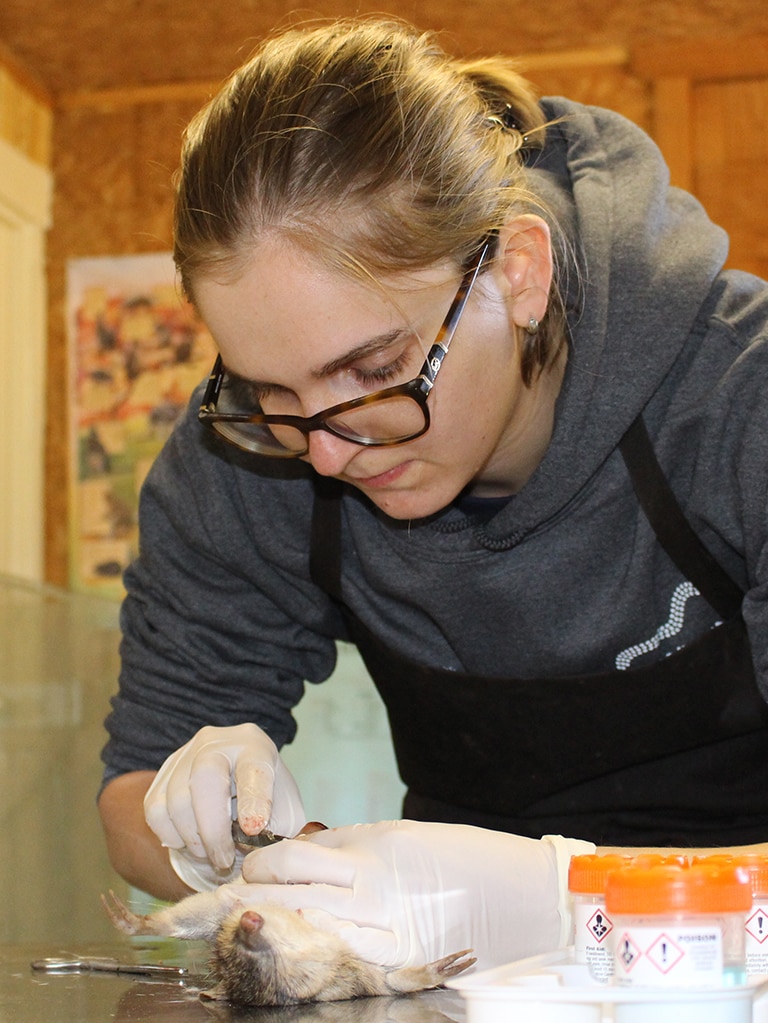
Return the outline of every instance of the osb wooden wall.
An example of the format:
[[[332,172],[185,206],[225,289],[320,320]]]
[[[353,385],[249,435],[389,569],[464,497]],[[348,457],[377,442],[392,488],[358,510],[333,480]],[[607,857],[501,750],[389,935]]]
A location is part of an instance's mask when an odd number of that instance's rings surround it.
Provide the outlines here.
[[[206,89],[172,86],[59,97],[54,123],[53,156],[56,184],[54,227],[50,239],[50,344],[47,447],[47,508],[46,573],[49,581],[66,586],[67,576],[67,364],[64,309],[66,261],[72,257],[125,254],[165,250],[170,247],[171,175],[176,165],[183,126],[204,100]],[[692,124],[705,124],[708,116],[722,117],[716,129],[721,162],[701,178],[721,220],[737,215],[754,223],[754,203],[742,201],[741,211],[717,202],[720,191],[735,192],[723,170],[723,156],[728,153],[730,102],[739,106],[742,95],[698,97],[700,74],[676,62],[677,43],[662,40],[656,49],[649,35],[650,8],[644,6],[641,29],[633,29],[639,14],[634,0],[617,0],[610,10],[632,12],[622,39],[605,45],[604,7],[585,21],[585,5],[557,5],[558,37],[568,48],[524,57],[524,69],[543,93],[560,94],[618,109],[651,132],[664,137],[679,183],[697,189]],[[465,52],[509,49],[492,29],[497,9],[489,0],[480,0],[471,9],[474,32],[461,34],[468,6],[465,0],[453,7],[453,23],[445,26],[463,38]],[[753,90],[748,111],[742,110],[738,125],[750,137],[768,135],[768,103],[764,81]],[[734,0],[726,7],[730,33],[752,30],[756,16],[765,17],[750,0]],[[765,155],[756,160],[756,143],[749,142],[745,171],[756,191],[742,194],[766,196]],[[757,47],[768,77],[767,37],[734,39],[729,52],[742,57]],[[697,40],[698,52],[711,56],[722,48],[722,39]],[[692,8],[673,4],[662,7],[680,11],[679,33],[685,31]],[[389,11],[414,18],[404,2],[389,4]],[[753,237],[742,238],[745,253],[754,251]],[[636,43],[633,32],[642,33],[643,48]],[[483,2],[487,7],[487,18],[478,16]]]
[[[69,258],[122,255],[168,250],[171,245],[171,176],[176,165],[182,128],[202,102],[196,97],[185,102],[146,102],[110,105],[78,105],[56,110],[53,139],[55,187],[53,214],[54,227],[49,237],[49,350],[47,384],[45,580],[60,586],[68,586],[68,502],[70,470],[68,388],[69,367],[66,330],[66,268]]]

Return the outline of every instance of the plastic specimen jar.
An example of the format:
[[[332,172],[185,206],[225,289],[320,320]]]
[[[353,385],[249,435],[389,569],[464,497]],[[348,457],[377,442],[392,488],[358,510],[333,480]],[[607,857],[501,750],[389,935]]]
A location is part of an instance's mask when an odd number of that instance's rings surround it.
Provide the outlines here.
[[[685,867],[689,864],[686,856],[673,854],[642,853],[638,854],[586,854],[571,857],[569,866],[568,885],[572,904],[574,958],[577,963],[588,965],[592,979],[602,983],[608,982],[613,973],[613,939],[614,925],[605,905],[606,882],[609,873],[632,864],[640,864],[645,866],[669,864]]]
[[[748,873],[750,880],[753,902],[745,923],[745,953],[746,971],[748,975],[768,974],[768,856],[753,854],[743,854],[734,857],[734,862]]]
[[[633,864],[609,874],[606,884],[606,909],[614,923],[614,982],[625,987],[723,987],[743,984],[746,978],[744,924],[752,905],[752,890],[747,871],[733,864],[697,862],[686,868],[667,865],[646,866]]]
[[[745,922],[745,954],[746,972],[748,976],[768,974],[768,856],[755,853],[737,853],[735,854],[715,854],[697,858],[697,862],[706,863],[726,863],[741,867],[747,872],[750,880],[753,902]]]
[[[577,963],[586,964],[593,979],[602,983],[608,982],[613,973],[613,922],[606,910],[605,899],[606,880],[609,872],[631,864],[633,857],[616,854],[586,854],[572,857],[569,864],[568,883],[572,906],[574,958]]]

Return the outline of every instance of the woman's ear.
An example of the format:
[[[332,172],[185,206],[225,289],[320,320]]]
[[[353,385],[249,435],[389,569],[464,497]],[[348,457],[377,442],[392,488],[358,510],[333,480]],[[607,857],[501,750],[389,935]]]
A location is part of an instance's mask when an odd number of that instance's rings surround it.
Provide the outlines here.
[[[545,219],[533,214],[522,214],[507,221],[499,231],[499,243],[496,263],[509,299],[509,308],[514,323],[523,328],[528,327],[533,317],[539,323],[546,312],[553,271],[553,261],[550,231]]]

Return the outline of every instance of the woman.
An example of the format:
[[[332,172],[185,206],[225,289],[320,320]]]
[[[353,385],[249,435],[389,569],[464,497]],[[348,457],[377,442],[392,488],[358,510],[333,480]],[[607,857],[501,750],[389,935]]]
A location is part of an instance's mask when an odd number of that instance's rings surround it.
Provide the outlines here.
[[[336,830],[254,853],[242,866],[246,880],[275,884],[272,897],[326,914],[367,957],[397,966],[472,945],[485,965],[556,946],[568,932],[562,891],[569,854],[594,845],[697,847],[763,843],[768,837],[766,715],[766,507],[764,367],[768,290],[761,280],[722,270],[728,241],[691,196],[669,188],[666,167],[651,140],[618,115],[558,99],[538,102],[505,61],[457,62],[408,26],[366,19],[282,34],[266,42],[188,129],[177,192],[175,256],[183,284],[218,343],[220,360],[151,472],[142,496],[142,554],[126,576],[122,682],[109,719],[101,809],[114,864],[132,882],[169,898],[240,874],[230,829],[232,795],[242,829],[295,835],[305,822],[301,800],[276,748],[294,735],[290,712],[307,681],[322,681],[332,671],[336,638],[356,641],[387,705],[400,771],[409,788],[402,822]]]

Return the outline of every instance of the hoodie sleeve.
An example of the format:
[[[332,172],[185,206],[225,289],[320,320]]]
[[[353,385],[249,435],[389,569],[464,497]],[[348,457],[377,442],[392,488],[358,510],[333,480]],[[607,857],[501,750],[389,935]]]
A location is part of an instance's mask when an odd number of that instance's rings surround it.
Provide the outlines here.
[[[229,725],[251,720],[267,731],[279,747],[294,737],[296,727],[290,711],[303,695],[304,681],[323,681],[335,666],[334,617],[328,601],[308,580],[308,543],[312,488],[306,479],[286,483],[233,462],[206,441],[190,412],[157,458],[142,490],[140,505],[141,546],[139,556],[124,576],[127,592],[121,612],[121,676],[106,724],[109,738],[102,755],[106,765],[105,781],[125,771],[156,768],[204,724]]]
[[[708,318],[708,330],[701,347],[730,351],[728,367],[701,398],[697,414],[703,425],[690,498],[689,516],[712,553],[744,589],[743,615],[748,629],[758,686],[768,701],[768,400],[768,285],[754,277],[734,270],[722,274],[716,289],[717,303]]]

